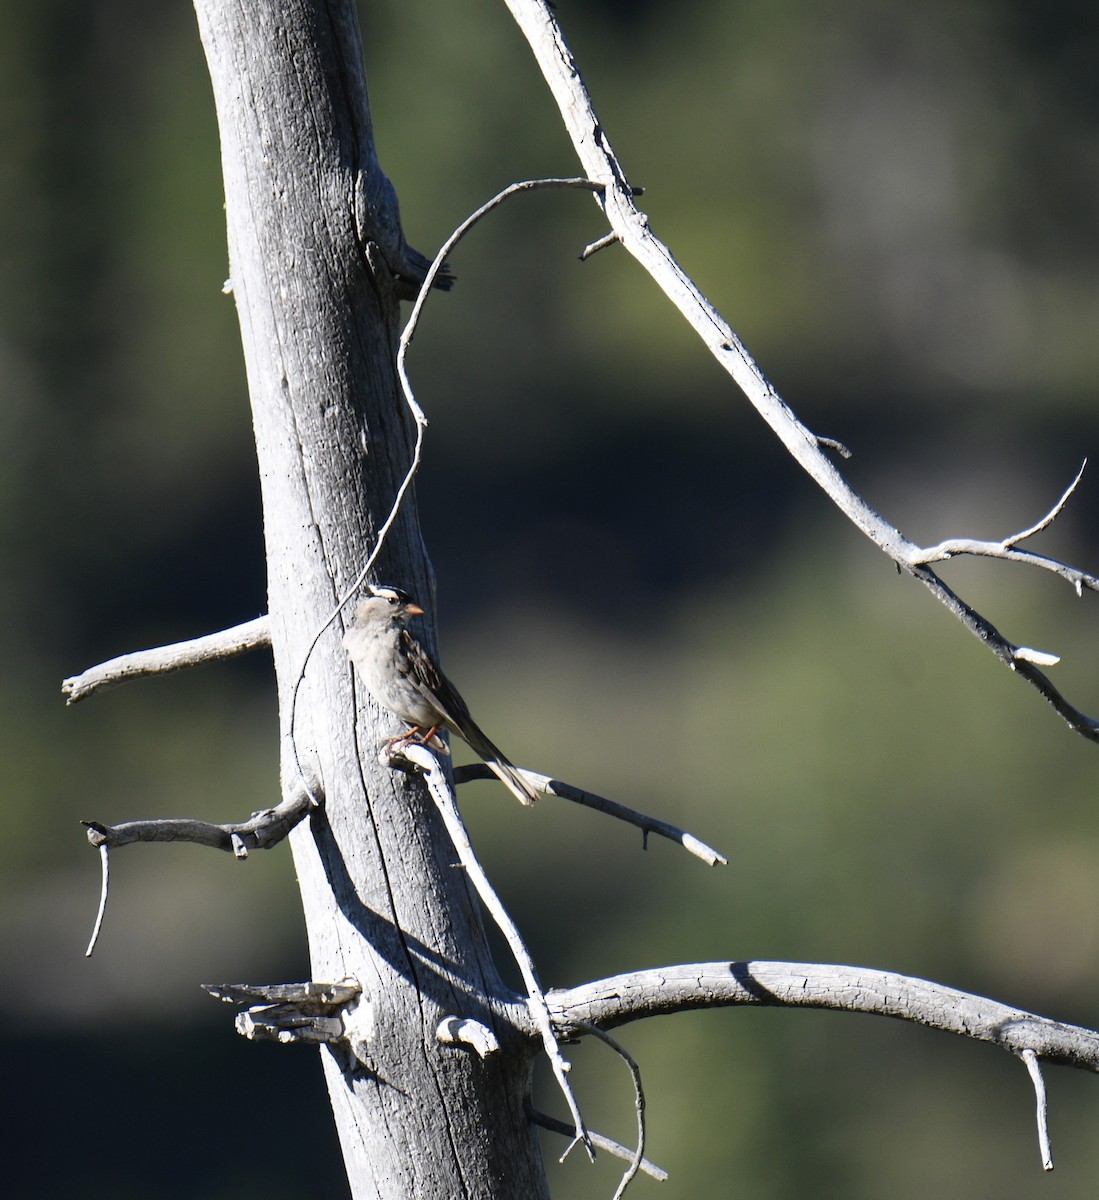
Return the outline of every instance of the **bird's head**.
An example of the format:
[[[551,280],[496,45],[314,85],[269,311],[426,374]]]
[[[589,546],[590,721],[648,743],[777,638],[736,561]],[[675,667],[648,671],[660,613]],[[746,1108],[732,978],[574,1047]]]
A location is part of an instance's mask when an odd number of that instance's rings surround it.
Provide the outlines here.
[[[356,624],[361,624],[370,619],[385,619],[403,621],[410,617],[423,614],[424,610],[409,594],[400,589],[392,587],[369,585],[369,596],[360,602],[356,610]]]

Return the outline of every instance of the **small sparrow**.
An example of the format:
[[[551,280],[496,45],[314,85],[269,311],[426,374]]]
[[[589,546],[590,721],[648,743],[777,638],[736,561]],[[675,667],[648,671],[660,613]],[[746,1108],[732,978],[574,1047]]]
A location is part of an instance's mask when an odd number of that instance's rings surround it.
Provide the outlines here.
[[[425,611],[406,593],[396,588],[371,586],[370,595],[359,602],[352,624],[342,642],[365,687],[384,708],[388,709],[412,727],[404,737],[428,744],[442,726],[461,736],[524,806],[539,798],[532,786],[486,737],[474,721],[464,701],[421,644],[405,629],[406,620]]]

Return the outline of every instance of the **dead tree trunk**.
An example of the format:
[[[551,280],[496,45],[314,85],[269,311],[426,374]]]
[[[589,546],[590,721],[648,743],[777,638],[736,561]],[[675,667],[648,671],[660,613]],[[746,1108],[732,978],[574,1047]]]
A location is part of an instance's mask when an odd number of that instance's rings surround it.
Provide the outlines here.
[[[356,979],[364,990],[357,1014],[360,1056],[321,1051],[355,1197],[547,1196],[540,1153],[525,1111],[533,1043],[513,1031],[503,1009],[508,997],[495,972],[465,875],[452,867],[454,852],[421,782],[377,764],[377,747],[397,730],[357,689],[341,642],[342,620],[332,623],[312,652],[294,705],[294,690],[312,640],[363,563],[410,460],[411,431],[394,372],[399,292],[416,271],[402,236],[393,192],[379,169],[373,142],[356,11],[352,0],[283,0],[278,5],[195,0],[211,76],[221,137],[232,289],[241,325],[262,486],[272,640],[280,700],[284,789],[294,791],[300,770],[323,805],[291,835],[316,980]],[[428,598],[429,571],[410,504],[404,504],[375,576]],[[503,1051],[483,1061],[467,1049],[439,1044],[435,1029],[450,1014],[473,1018],[494,1029]]]

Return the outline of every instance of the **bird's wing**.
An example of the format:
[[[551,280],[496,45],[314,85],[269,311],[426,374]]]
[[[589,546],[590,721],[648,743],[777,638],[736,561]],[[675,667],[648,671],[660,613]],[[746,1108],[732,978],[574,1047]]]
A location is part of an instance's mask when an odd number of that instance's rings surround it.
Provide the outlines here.
[[[475,722],[461,696],[419,643],[406,630],[402,630],[401,636],[409,680],[452,730],[456,731],[498,776],[521,803],[528,805],[537,800],[538,794],[527,780],[487,737]]]
[[[476,729],[466,704],[453,686],[442,673],[420,643],[406,630],[401,630],[401,642],[407,667],[403,668],[408,679],[428,702],[437,709],[442,719],[461,733],[466,728],[471,726]]]

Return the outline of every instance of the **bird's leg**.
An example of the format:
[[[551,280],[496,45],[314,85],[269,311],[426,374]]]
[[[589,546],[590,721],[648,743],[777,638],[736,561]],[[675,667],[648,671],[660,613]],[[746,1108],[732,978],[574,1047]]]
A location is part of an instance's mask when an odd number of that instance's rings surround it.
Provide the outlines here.
[[[414,743],[419,745],[423,745],[448,756],[450,750],[443,741],[437,735],[441,725],[436,724],[428,729],[417,726],[413,726],[403,734],[389,740],[386,746],[387,753],[399,752],[403,747]]]

